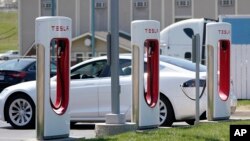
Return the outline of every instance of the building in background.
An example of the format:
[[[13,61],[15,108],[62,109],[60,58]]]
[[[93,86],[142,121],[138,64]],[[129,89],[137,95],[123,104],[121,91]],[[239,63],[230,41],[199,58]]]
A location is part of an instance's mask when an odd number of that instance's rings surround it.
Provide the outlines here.
[[[0,0],[0,6],[1,8],[5,6],[4,1],[5,0]]]
[[[3,9],[16,9],[18,5],[18,4],[17,0],[0,0],[0,8]]]
[[[162,29],[175,22],[186,19],[193,18],[205,18],[218,19],[218,15],[235,15],[250,14],[250,0],[119,0],[119,25],[120,31],[126,35],[130,35],[130,23],[134,20],[144,20],[151,19],[160,21]],[[81,58],[87,58],[91,57],[91,47],[90,43],[91,35],[91,0],[56,0],[55,14],[59,16],[66,16],[71,18],[73,27],[72,36],[73,37],[72,44],[72,52],[73,60],[77,62]],[[52,5],[51,0],[19,0],[19,39],[20,51],[23,55],[28,53],[34,45],[35,35],[35,18],[39,16],[50,16],[52,12]],[[95,0],[95,28],[96,32],[95,37],[95,46],[96,56],[102,55],[106,55],[106,35],[109,30],[109,24],[110,18],[109,13],[110,9],[109,4],[110,0]],[[120,52],[130,52],[130,39],[125,36],[120,36]]]

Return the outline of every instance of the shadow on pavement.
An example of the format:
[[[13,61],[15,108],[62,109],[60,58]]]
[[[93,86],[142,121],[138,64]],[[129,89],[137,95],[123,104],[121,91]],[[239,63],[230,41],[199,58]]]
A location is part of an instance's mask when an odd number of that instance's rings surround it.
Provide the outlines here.
[[[72,123],[70,126],[71,129],[75,129],[80,130],[78,129],[87,130],[94,130],[95,128],[95,124],[94,123],[88,124],[90,123]]]

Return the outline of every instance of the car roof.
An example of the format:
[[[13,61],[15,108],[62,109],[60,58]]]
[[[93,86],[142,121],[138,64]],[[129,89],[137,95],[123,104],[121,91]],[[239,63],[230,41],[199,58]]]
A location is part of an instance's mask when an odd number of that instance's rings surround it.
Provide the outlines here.
[[[36,58],[15,58],[17,59],[6,60],[9,61],[13,60],[12,61],[14,60],[17,61],[25,61],[30,62],[28,61],[32,62],[36,61]]]
[[[196,67],[195,63],[191,62],[191,61],[179,58],[169,56],[161,55],[160,56],[160,65],[167,66],[171,67],[170,68],[180,71],[184,71],[182,70],[188,71],[195,72],[196,68]],[[96,57],[82,62],[77,64],[70,69],[73,69],[83,64],[87,64],[87,63],[100,60],[107,59],[107,56],[103,56],[99,57]],[[132,60],[132,54],[119,54],[119,59],[127,59]],[[206,71],[206,67],[202,65],[200,65],[200,72],[204,72]],[[147,59],[145,56],[144,58],[145,62]],[[170,64],[172,67],[169,66]]]

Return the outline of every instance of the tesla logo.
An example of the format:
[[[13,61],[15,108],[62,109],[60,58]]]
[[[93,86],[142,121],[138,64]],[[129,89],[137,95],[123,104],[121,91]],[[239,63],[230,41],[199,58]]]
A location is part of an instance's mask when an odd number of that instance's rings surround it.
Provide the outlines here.
[[[230,30],[218,30],[219,34],[230,34]]]
[[[159,29],[157,28],[146,28],[145,31],[145,33],[158,33],[159,31]]]
[[[69,26],[65,26],[61,25],[62,26],[51,26],[52,31],[68,31],[69,30]]]

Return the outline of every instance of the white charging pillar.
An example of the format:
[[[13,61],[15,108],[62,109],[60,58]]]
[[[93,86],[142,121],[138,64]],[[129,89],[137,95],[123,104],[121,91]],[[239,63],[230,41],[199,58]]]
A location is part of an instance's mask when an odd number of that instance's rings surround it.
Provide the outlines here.
[[[148,20],[139,20],[131,22],[131,34],[132,56],[133,56],[132,61],[132,92],[133,98],[132,107],[132,122],[136,123],[139,129],[159,127],[159,50],[160,24],[158,21]],[[144,76],[144,67],[146,68],[147,72]],[[144,64],[144,60],[148,60],[145,67]]]
[[[230,110],[230,100],[229,96],[230,92],[230,61],[231,39],[231,25],[228,23],[219,22],[221,23],[208,23],[206,26],[206,36],[207,58],[207,86],[208,102],[207,116],[208,120],[216,120],[229,119],[231,111]]]
[[[70,126],[69,103],[69,98],[70,62],[70,58],[71,50],[70,52],[71,42],[71,19],[66,17],[58,17],[54,16],[52,17],[40,17],[36,18],[35,41],[37,48],[37,137],[39,140],[61,138],[65,138],[69,136]],[[56,71],[56,81],[50,81],[50,74],[51,70],[50,65],[52,61],[56,63],[57,67]]]

